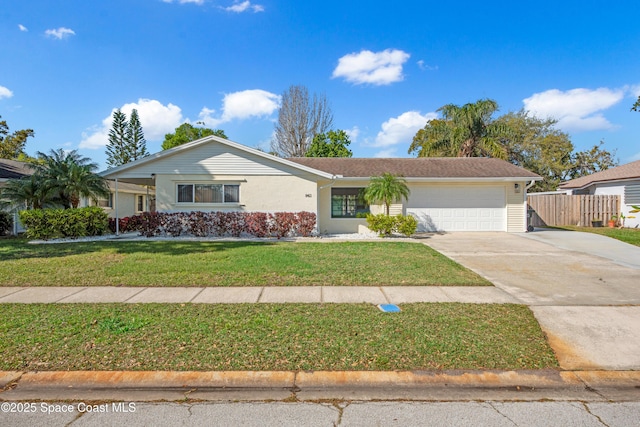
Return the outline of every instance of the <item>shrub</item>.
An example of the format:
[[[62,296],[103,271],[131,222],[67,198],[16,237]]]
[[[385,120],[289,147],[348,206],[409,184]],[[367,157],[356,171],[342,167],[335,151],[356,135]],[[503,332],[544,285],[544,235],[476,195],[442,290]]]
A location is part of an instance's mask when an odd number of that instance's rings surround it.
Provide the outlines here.
[[[416,218],[410,215],[402,216],[404,215],[398,215],[396,218],[396,231],[408,237],[412,236],[416,232],[418,224]]]
[[[100,207],[86,207],[76,209],[44,209],[20,211],[19,214],[20,220],[26,228],[27,237],[35,239],[47,239],[59,237],[69,237],[73,238],[87,236],[101,235],[108,229],[108,216]]]
[[[392,235],[394,232],[402,234],[408,237],[414,234],[417,229],[417,220],[411,215],[403,216],[405,215],[389,216],[382,214],[374,215],[370,213],[367,217],[367,223],[370,230],[379,234],[380,236],[385,237]]]
[[[0,211],[0,236],[3,236],[7,234],[11,231],[12,231],[13,225],[13,221],[11,213]]]
[[[368,228],[372,231],[377,233],[381,236],[390,236],[394,230],[396,225],[396,217],[388,216],[385,214],[376,214],[378,215],[368,214],[367,219]]]

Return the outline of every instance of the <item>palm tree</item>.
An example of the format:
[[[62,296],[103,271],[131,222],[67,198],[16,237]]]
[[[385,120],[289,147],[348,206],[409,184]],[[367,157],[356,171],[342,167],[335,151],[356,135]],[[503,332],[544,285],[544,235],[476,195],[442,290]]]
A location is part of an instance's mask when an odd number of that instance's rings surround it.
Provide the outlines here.
[[[447,104],[437,110],[442,113],[442,119],[431,120],[416,134],[409,149],[409,153],[417,151],[418,157],[436,156],[453,157],[495,157],[505,159],[508,155],[502,142],[508,135],[508,129],[504,125],[494,122],[491,117],[498,109],[498,105],[495,101],[488,99],[481,99],[474,103],[469,103],[462,106]]]
[[[45,187],[50,187],[55,195],[53,199],[58,201],[64,208],[77,208],[81,197],[90,197],[94,199],[101,197],[108,197],[109,191],[106,180],[95,173],[98,168],[97,164],[90,161],[89,157],[84,157],[77,153],[77,149],[66,153],[63,149],[51,150],[49,155],[39,152],[37,153],[43,163],[36,166],[36,173]]]
[[[373,204],[381,202],[385,205],[385,214],[389,217],[390,206],[391,204],[399,201],[403,198],[407,201],[410,191],[406,184],[406,180],[390,173],[385,173],[380,176],[371,178],[371,182],[364,191],[364,198],[368,203]]]
[[[52,189],[44,186],[38,176],[33,175],[19,179],[11,179],[7,181],[0,194],[0,199],[2,199],[2,205],[7,207],[14,208],[39,209],[54,205],[51,201],[53,192]]]

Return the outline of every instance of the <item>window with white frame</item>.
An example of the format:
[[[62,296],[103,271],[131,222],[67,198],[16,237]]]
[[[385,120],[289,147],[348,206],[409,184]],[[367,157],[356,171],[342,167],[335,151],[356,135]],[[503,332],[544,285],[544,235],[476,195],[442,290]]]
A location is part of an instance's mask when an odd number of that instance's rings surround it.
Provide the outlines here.
[[[177,203],[239,203],[239,184],[177,184]]]
[[[103,208],[112,208],[113,206],[113,193],[110,193],[108,197],[109,198],[98,198],[97,201],[96,205]]]
[[[143,212],[144,210],[144,196],[142,195],[137,195],[136,200],[137,213],[138,212]]]

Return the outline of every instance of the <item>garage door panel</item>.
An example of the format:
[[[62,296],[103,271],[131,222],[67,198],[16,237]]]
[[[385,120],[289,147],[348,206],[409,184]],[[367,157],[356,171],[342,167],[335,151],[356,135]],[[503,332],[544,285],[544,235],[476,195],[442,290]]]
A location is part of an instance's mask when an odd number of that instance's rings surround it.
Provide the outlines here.
[[[407,204],[406,212],[416,217],[419,231],[506,231],[506,212],[505,191],[503,186],[483,187],[438,186],[412,189],[411,196]]]

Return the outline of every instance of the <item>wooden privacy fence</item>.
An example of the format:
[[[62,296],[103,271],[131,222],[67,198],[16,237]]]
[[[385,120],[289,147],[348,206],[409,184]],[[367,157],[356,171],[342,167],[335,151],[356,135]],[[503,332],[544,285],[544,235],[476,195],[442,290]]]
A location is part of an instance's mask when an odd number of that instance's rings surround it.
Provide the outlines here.
[[[591,226],[592,220],[601,219],[605,225],[612,216],[620,214],[620,196],[614,195],[582,195],[546,194],[542,195],[528,194],[527,199],[529,207],[529,224],[533,226],[559,226],[566,225]]]

